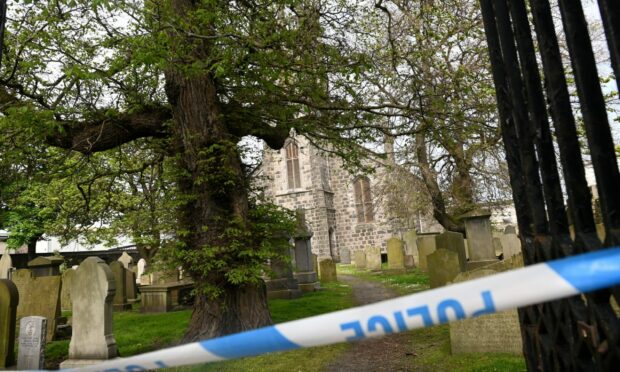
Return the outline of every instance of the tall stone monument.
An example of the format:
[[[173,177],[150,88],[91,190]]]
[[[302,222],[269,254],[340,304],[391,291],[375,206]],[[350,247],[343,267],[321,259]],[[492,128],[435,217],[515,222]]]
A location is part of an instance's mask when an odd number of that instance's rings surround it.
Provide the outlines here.
[[[468,242],[469,254],[468,270],[470,270],[488,265],[497,261],[495,250],[493,243],[493,236],[490,221],[491,212],[486,211],[474,211],[467,214],[463,217],[465,224],[466,233]]]
[[[47,319],[39,316],[30,316],[22,318],[20,322],[19,345],[17,368],[19,370],[39,370],[44,369],[44,354],[46,342]]]
[[[75,274],[71,289],[73,304],[73,331],[69,349],[69,359],[59,365],[62,369],[74,368],[96,364],[118,356],[117,346],[112,330],[112,322],[113,302],[115,291],[115,284],[113,273],[103,260],[97,257],[89,257],[82,262]]]
[[[6,248],[0,260],[0,279],[10,279],[10,275],[12,268],[12,260],[8,250]]]
[[[295,250],[294,248],[296,271],[294,275],[298,281],[300,290],[303,292],[309,292],[317,290],[319,287],[318,276],[314,268],[314,262],[311,249],[311,239],[313,233],[306,221],[304,212],[301,208],[296,211],[297,219],[297,226],[294,234]]]
[[[404,243],[400,238],[393,237],[387,240],[388,269],[393,270],[401,270],[405,268],[404,261],[405,254],[404,249]]]
[[[0,369],[5,369],[15,364],[15,358],[14,351],[17,307],[19,300],[18,290],[14,283],[6,279],[0,279]]]

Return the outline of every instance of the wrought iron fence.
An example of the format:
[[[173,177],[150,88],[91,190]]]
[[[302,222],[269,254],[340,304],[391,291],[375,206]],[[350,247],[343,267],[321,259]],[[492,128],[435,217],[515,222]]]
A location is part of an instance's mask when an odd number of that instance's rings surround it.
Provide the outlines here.
[[[526,265],[620,244],[620,178],[612,136],[594,54],[582,6],[580,0],[558,0],[560,13],[584,126],[588,151],[595,173],[605,238],[602,242],[597,235],[591,193],[587,184],[577,126],[570,100],[568,84],[549,0],[530,0],[527,6],[524,0],[480,0],[496,92],[499,116]],[[528,370],[614,370],[620,366],[620,323],[615,302],[620,302],[620,288],[616,288],[521,309],[519,313]],[[613,68],[617,77],[620,70],[620,0],[598,0]],[[565,204],[555,152],[553,134],[557,145],[567,200]],[[542,61],[542,76],[537,61]],[[537,49],[534,42],[532,30],[536,37]]]

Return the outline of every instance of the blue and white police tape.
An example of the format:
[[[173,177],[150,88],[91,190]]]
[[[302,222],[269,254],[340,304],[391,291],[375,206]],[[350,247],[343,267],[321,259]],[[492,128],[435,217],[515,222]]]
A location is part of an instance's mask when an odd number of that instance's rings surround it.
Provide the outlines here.
[[[209,340],[184,345],[127,358],[111,360],[102,364],[81,368],[82,371],[100,371],[107,372],[136,371],[210,362],[302,348],[358,340],[440,324],[557,299],[620,284],[620,248],[613,248],[530,266],[482,278],[377,303],[290,322]]]

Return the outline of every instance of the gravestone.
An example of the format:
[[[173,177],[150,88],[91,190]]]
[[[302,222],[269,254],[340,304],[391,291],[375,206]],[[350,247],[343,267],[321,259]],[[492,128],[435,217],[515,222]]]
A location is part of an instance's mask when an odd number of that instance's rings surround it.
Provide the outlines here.
[[[435,235],[420,235],[417,239],[417,244],[419,255],[418,267],[421,271],[426,272],[428,271],[427,256],[436,250],[436,244]]]
[[[75,274],[71,289],[73,304],[73,331],[69,348],[69,359],[60,364],[62,369],[75,368],[99,363],[105,360],[117,357],[117,346],[112,330],[112,322],[113,302],[115,291],[115,284],[113,273],[103,260],[97,257],[88,257],[81,264]]]
[[[407,268],[411,268],[415,267],[414,255],[405,255],[404,258],[404,266]]]
[[[366,264],[366,254],[364,251],[360,250],[354,252],[354,259],[355,267],[359,269],[365,269],[367,265]]]
[[[435,236],[436,246],[437,249],[446,249],[452,251],[456,253],[459,261],[460,271],[467,271],[467,257],[466,253],[465,242],[462,234],[457,232],[446,231],[443,233]]]
[[[507,353],[521,356],[523,352],[521,334],[517,310],[510,310],[498,313],[489,314],[474,318],[466,319],[450,323],[450,338],[452,354],[475,353]],[[462,282],[496,274],[497,271],[485,268],[467,272],[461,273],[455,278],[454,282]]]
[[[115,295],[113,301],[113,307],[115,311],[121,311],[130,310],[131,306],[127,300],[127,277],[126,270],[122,263],[118,261],[114,261],[108,266],[112,272],[115,283]]]
[[[313,254],[312,255],[312,259],[313,267],[314,271],[318,274],[319,273],[318,256],[319,255]]]
[[[61,279],[62,283],[61,290],[61,310],[72,310],[71,294],[70,292],[72,284],[71,283],[73,279],[75,273],[75,269],[67,269],[62,275]]]
[[[18,343],[19,346],[17,368],[19,370],[39,370],[44,368],[44,354],[46,342],[47,322],[46,318],[38,316],[29,316],[21,319],[20,324],[20,329]]]
[[[388,269],[397,270],[401,270],[405,268],[404,261],[404,242],[396,237],[393,237],[387,240]]]
[[[445,249],[437,249],[436,251],[427,256],[429,279],[430,288],[436,288],[444,286],[448,283],[453,281],[456,276],[461,272],[461,267],[459,257],[457,253],[451,250]]]
[[[469,258],[468,269],[470,270],[490,264],[497,261],[493,242],[493,238],[490,221],[491,212],[486,211],[474,211],[465,215],[463,218],[465,224],[466,234],[468,238],[469,254]]]
[[[12,260],[8,250],[6,248],[0,260],[0,279],[10,279],[10,276],[12,268]]]
[[[55,340],[55,333],[57,322],[61,314],[60,310],[61,276],[53,276],[35,277],[32,271],[28,269],[19,269],[14,272],[12,276],[12,280],[18,289],[20,299],[17,311],[17,316],[18,320],[27,316],[40,316],[47,319],[47,342]]]
[[[0,279],[0,369],[5,369],[15,364],[14,346],[15,342],[16,316],[19,299],[18,290],[14,283],[6,279]]]
[[[369,247],[367,248],[366,249],[366,268],[372,270],[381,270],[381,251],[379,247]]]
[[[314,266],[314,262],[311,249],[311,238],[314,234],[307,223],[306,223],[304,211],[300,209],[296,210],[297,224],[294,234],[295,249],[294,251],[296,270],[294,276],[298,281],[300,290],[303,292],[309,292],[317,290],[319,287],[318,276]]]
[[[146,285],[151,283],[142,283],[142,277],[145,272],[146,268],[146,260],[143,258],[142,258],[138,261],[137,266],[137,283],[140,284],[144,284]]]
[[[132,269],[134,265],[134,261],[132,257],[126,252],[123,252],[121,256],[119,257],[118,261],[122,263],[125,268],[125,269],[130,270]]]
[[[60,276],[60,266],[64,261],[63,257],[53,256],[41,256],[29,261],[27,265],[29,269],[31,269],[35,277]]]
[[[340,250],[340,262],[343,264],[351,264],[351,253],[349,249],[344,248]]]
[[[521,253],[521,244],[520,240],[516,234],[505,234],[500,237],[502,247],[504,260],[508,259]]]
[[[515,234],[516,236],[516,227],[513,225],[506,225],[506,227],[504,229],[504,234]]]
[[[299,287],[298,281],[294,278],[291,263],[286,259],[274,258],[270,260],[271,277],[265,279],[268,299],[291,299],[299,297],[301,294]]]
[[[417,234],[416,230],[412,229],[413,230],[409,230],[403,234],[403,240],[405,244],[405,256],[409,255],[412,256],[413,262],[412,266],[408,266],[405,264],[406,267],[413,267],[414,264],[419,262],[419,251],[417,245]]]
[[[319,268],[320,280],[323,282],[333,282],[337,281],[336,265],[332,259],[328,258],[324,258],[319,260],[318,264],[320,269]]]
[[[136,274],[132,269],[125,269],[125,273],[126,277],[125,284],[127,300],[130,303],[137,301],[137,295]]]
[[[500,237],[495,237],[494,235],[493,239],[493,243],[494,251],[496,257],[503,253],[502,243],[501,242]]]

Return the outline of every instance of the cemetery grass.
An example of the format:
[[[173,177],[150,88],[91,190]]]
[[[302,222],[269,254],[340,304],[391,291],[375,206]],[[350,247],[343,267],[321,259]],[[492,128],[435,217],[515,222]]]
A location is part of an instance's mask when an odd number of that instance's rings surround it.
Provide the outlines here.
[[[207,364],[190,367],[172,368],[164,371],[270,371],[323,371],[327,365],[351,347],[347,344],[338,344],[264,355],[228,361]],[[304,294],[301,298],[292,300],[273,300],[268,303],[274,323],[279,323],[289,321],[353,307],[354,305],[350,286],[342,283],[335,282],[333,283],[321,283],[322,290],[315,292]]]
[[[144,314],[139,311],[139,304],[135,304],[132,311],[114,313],[114,332],[120,355],[125,357],[171,346],[179,342],[188,326],[191,310],[180,311],[158,314]],[[171,368],[162,371],[237,371],[241,370],[264,371],[311,371],[320,370],[347,350],[349,345],[342,344],[330,346],[298,350],[230,361],[214,363],[190,367]],[[350,286],[338,282],[322,284],[323,290],[306,294],[295,300],[270,300],[269,305],[274,323],[278,323],[344,309],[354,306]],[[56,369],[63,360],[67,359],[70,339],[50,342],[46,348],[46,369]]]
[[[437,326],[410,331],[414,352],[414,356],[410,363],[411,370],[458,371],[527,371],[523,357],[505,354],[479,353],[452,355],[450,349],[449,324]],[[342,265],[337,265],[338,273],[357,276],[364,279],[377,281],[394,289],[402,295],[416,293],[429,289],[427,274],[415,269],[409,269],[402,271],[389,271],[375,272],[357,269],[350,265]]]

